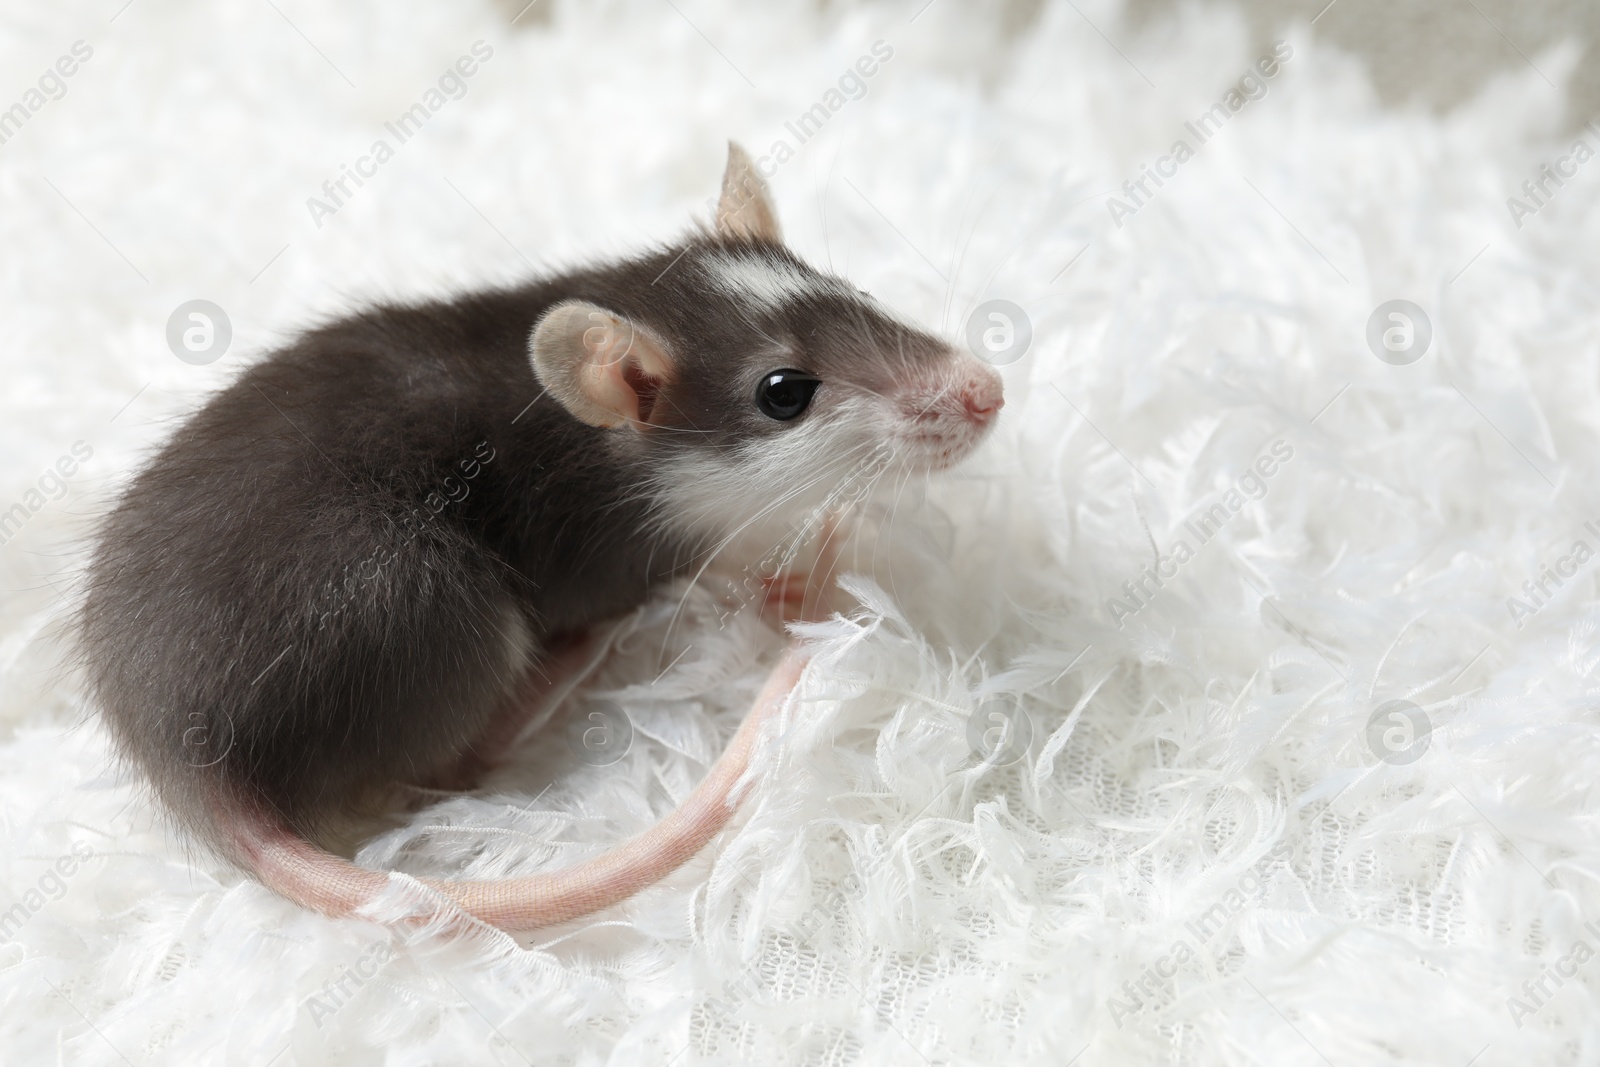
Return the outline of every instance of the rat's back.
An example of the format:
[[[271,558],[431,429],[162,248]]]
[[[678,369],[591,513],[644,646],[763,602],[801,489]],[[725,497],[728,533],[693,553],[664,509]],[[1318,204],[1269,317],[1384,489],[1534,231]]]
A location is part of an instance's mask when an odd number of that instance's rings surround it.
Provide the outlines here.
[[[643,561],[577,596],[544,595],[540,589],[574,583],[575,547],[609,539],[579,520],[609,498],[626,507],[627,485],[614,466],[593,463],[594,431],[543,400],[526,358],[526,337],[544,304],[539,291],[515,289],[422,306],[378,308],[314,331],[250,369],[188,420],[128,488],[106,523],[90,571],[82,628],[91,685],[123,750],[147,771],[167,806],[214,844],[229,845],[211,817],[223,798],[260,804],[312,839],[326,838],[333,814],[352,809],[375,787],[395,781],[424,782],[472,740],[551,632],[572,629],[641,600],[648,590]],[[560,515],[560,533],[541,516]]]

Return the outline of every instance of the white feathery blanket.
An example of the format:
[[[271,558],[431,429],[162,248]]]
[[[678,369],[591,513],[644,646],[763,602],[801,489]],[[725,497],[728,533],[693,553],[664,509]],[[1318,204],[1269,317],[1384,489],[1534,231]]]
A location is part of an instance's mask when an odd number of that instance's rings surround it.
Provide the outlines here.
[[[0,25],[0,105],[28,111],[0,148],[1,508],[27,512],[0,554],[0,1060],[8,1064],[626,1064],[1577,1063],[1600,1059],[1600,745],[1596,733],[1600,497],[1585,474],[1600,451],[1597,166],[1572,156],[1557,93],[1530,69],[1503,76],[1448,117],[1379,106],[1357,61],[1288,26],[1276,64],[1226,7],[1189,7],[1136,33],[1110,0],[1050,4],[1020,33],[981,5],[638,2],[518,4],[8,4]],[[760,155],[788,145],[771,181],[794,247],[954,339],[983,300],[1013,300],[1032,323],[1032,345],[1004,370],[1009,400],[993,441],[956,475],[892,486],[862,510],[847,614],[808,630],[818,656],[778,743],[766,745],[732,827],[678,875],[594,919],[525,938],[414,936],[307,913],[186,847],[121,767],[63,664],[59,632],[76,597],[90,524],[177,419],[296,327],[379,294],[423,297],[663,240],[706,209],[730,135]],[[569,708],[476,796],[442,800],[366,846],[359,860],[416,874],[490,875],[566,865],[643,830],[690,789],[734,729],[779,641],[747,612],[723,621],[710,591],[675,592],[640,616],[591,689],[628,709],[635,743],[619,763],[587,766],[560,739]],[[202,366],[176,360],[163,337],[173,308],[198,297],[222,306],[233,325],[229,352]],[[1425,353],[1404,353],[1408,323],[1372,313],[1397,298],[1420,306],[1432,331]],[[1027,749],[981,754],[1006,708],[1025,712]],[[1531,202],[1521,187],[1566,155],[1572,176]],[[1558,81],[1574,60],[1560,49],[1533,58]],[[428,115],[398,138],[387,128],[419,102]],[[471,77],[444,77],[482,41]],[[847,76],[878,41],[871,77]]]

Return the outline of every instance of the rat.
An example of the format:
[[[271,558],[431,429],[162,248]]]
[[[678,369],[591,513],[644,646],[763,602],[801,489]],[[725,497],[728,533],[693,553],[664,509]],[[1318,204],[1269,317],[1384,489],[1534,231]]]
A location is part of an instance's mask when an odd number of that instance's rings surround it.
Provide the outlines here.
[[[458,787],[507,747],[528,707],[553,696],[594,652],[596,631],[718,559],[757,559],[797,517],[816,511],[872,457],[875,476],[943,470],[965,457],[989,432],[1004,401],[1000,376],[983,361],[904,321],[850,282],[810,267],[783,243],[769,187],[741,147],[731,143],[714,221],[661,248],[513,285],[416,303],[382,303],[309,330],[247,368],[182,423],[128,485],[101,525],[89,563],[78,631],[88,687],[120,755],[143,772],[163,808],[196,840],[291,900],[334,916],[355,911],[388,883],[387,875],[336,855],[340,827],[402,783]],[[685,862],[722,826],[762,718],[785,702],[806,661],[794,648],[781,659],[733,743],[682,805],[644,836],[564,872],[488,881],[422,880],[478,919],[511,931],[575,918],[624,898]]]

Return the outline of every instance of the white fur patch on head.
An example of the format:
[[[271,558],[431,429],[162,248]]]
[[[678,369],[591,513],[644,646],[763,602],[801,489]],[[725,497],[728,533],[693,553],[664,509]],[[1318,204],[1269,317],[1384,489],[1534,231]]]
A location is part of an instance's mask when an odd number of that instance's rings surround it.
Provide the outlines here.
[[[742,304],[751,310],[770,312],[797,298],[851,296],[857,295],[841,282],[809,272],[786,262],[773,260],[763,256],[730,252],[716,252],[706,258],[703,262],[712,283],[719,293]]]

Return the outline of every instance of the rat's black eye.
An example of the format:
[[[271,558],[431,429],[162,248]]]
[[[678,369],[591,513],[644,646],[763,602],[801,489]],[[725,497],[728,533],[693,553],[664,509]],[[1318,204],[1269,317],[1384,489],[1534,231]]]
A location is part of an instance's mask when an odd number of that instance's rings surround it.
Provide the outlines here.
[[[798,417],[807,409],[815,392],[821,383],[819,379],[805,372],[791,369],[781,369],[764,375],[757,386],[756,395],[756,405],[763,414],[775,420],[788,421]]]

